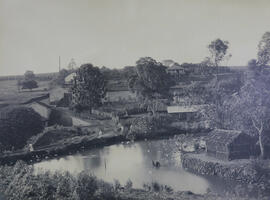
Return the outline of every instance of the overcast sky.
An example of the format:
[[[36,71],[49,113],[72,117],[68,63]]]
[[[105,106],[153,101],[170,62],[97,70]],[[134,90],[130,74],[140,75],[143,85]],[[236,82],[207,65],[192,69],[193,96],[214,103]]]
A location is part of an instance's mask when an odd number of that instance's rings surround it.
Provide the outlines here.
[[[185,62],[200,62],[208,55],[207,46],[212,40],[219,38],[230,41],[230,51],[232,57],[228,65],[245,65],[249,59],[256,58],[257,45],[264,32],[270,31],[270,0],[264,0],[130,0],[0,0],[0,75],[22,74],[27,70],[32,70],[36,73],[58,71],[58,56],[61,56],[62,67],[66,66],[73,57],[78,64],[89,62],[97,66],[106,66],[112,68],[119,68],[129,65],[134,65],[135,61],[144,56],[150,56],[159,61],[166,59],[172,59],[180,63]]]

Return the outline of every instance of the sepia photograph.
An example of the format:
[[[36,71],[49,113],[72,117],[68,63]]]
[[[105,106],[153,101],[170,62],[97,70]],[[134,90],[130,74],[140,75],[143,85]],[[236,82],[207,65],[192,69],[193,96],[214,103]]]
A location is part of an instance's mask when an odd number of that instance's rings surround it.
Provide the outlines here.
[[[0,0],[0,200],[270,200],[270,0],[265,0]]]

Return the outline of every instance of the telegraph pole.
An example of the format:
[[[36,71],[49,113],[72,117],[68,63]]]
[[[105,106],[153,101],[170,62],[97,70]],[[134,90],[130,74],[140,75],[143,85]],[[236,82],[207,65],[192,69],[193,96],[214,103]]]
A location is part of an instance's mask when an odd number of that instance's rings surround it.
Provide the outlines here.
[[[61,69],[61,57],[59,55],[59,73]]]

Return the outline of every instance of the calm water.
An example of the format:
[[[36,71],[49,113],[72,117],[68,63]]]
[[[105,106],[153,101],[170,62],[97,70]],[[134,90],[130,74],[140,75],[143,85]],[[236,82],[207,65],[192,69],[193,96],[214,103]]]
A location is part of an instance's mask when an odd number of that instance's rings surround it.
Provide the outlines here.
[[[138,142],[130,144],[124,144],[114,145],[102,148],[91,150],[73,155],[55,159],[43,161],[34,165],[35,169],[38,171],[48,170],[52,171],[61,170],[66,170],[74,174],[78,173],[84,170],[89,170],[98,177],[108,182],[112,182],[116,179],[120,181],[121,184],[125,184],[129,178],[133,182],[133,186],[140,189],[144,183],[149,183],[153,181],[169,185],[175,189],[183,191],[188,190],[197,193],[205,193],[208,188],[219,193],[233,184],[227,183],[218,179],[204,177],[195,175],[191,173],[187,172],[182,169],[180,160],[181,156],[179,151],[177,151],[177,145],[174,140],[167,139],[169,140],[159,140]],[[157,169],[152,167],[152,160],[158,161],[161,163],[161,167]]]

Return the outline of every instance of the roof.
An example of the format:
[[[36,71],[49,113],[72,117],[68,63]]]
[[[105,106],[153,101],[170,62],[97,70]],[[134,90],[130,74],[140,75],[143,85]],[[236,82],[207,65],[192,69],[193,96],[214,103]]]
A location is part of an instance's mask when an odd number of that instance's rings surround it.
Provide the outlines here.
[[[215,129],[209,134],[206,140],[209,141],[215,141],[223,143],[224,145],[227,144],[231,143],[234,139],[238,137],[239,135],[244,134],[242,131],[236,130],[229,130],[219,129]]]
[[[175,63],[169,67],[168,70],[184,70],[184,68],[178,64],[176,63]]]
[[[38,101],[32,103],[35,103],[47,108],[47,109],[51,109],[52,107],[49,105],[45,103]]]
[[[198,112],[199,110],[202,106],[200,105],[193,105],[191,106],[168,106],[167,109],[168,113],[189,113]]]
[[[71,83],[76,75],[76,73],[74,72],[70,74],[65,77],[65,83]]]
[[[39,101],[46,99],[47,99],[51,96],[50,95],[48,92],[47,94],[33,98],[32,98],[29,100],[21,104],[28,104]]]

